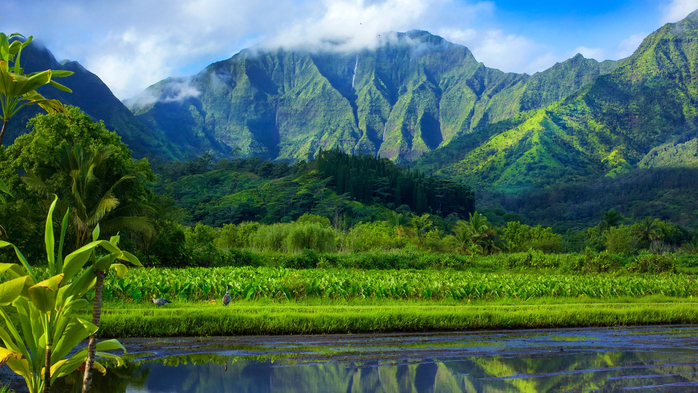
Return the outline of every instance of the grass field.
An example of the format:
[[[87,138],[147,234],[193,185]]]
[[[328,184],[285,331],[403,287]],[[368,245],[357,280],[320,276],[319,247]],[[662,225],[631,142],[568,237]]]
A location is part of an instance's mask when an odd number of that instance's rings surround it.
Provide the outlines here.
[[[275,303],[271,301],[245,301],[233,302],[227,308],[221,305],[201,302],[180,302],[161,307],[152,304],[112,302],[106,304],[100,328],[101,337],[141,337],[306,334],[397,332],[418,332],[569,327],[585,327],[698,323],[698,301],[660,296],[651,296],[646,298],[580,299],[539,298],[526,301],[512,299],[488,302],[425,301],[393,300],[341,301],[322,300]]]

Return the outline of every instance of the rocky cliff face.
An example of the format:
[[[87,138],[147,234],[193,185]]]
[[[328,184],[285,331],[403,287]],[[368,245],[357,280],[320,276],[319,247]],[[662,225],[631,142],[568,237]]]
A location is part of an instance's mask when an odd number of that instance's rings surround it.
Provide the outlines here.
[[[385,157],[401,162],[414,161],[425,153],[446,145],[456,136],[470,133],[476,127],[510,118],[524,110],[539,108],[569,95],[599,75],[614,68],[614,63],[600,63],[579,56],[534,76],[506,73],[486,67],[475,59],[468,49],[423,31],[387,34],[378,48],[351,53],[273,50],[269,51],[245,50],[227,60],[210,65],[194,77],[162,80],[126,103],[138,118],[186,151],[196,155],[210,150],[219,156],[228,156],[234,148],[246,156],[260,156],[270,159],[303,160],[321,149],[335,149]]]

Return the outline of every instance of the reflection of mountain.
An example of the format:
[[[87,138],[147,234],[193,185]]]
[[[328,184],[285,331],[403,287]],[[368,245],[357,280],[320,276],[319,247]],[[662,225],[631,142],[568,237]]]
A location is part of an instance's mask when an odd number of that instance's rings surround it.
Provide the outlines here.
[[[117,370],[111,370],[106,377],[98,376],[95,381],[95,393],[149,392],[154,393],[177,392],[188,393],[225,392],[256,393],[260,392],[315,393],[325,392],[348,393],[376,392],[380,393],[493,392],[581,391],[591,389],[610,391],[623,388],[676,383],[698,383],[698,367],[693,356],[682,360],[681,354],[656,352],[561,352],[554,349],[549,353],[498,356],[478,356],[441,362],[429,359],[405,361],[399,364],[378,366],[378,362],[354,363],[297,364],[285,360],[261,361],[222,357],[214,355],[179,356],[139,365],[130,364]],[[61,383],[54,392],[79,392],[81,378],[76,374]]]

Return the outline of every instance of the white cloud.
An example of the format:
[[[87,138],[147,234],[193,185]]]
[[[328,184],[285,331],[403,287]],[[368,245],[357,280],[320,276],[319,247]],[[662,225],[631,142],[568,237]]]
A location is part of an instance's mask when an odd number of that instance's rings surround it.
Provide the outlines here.
[[[534,73],[548,68],[563,59],[554,55],[550,49],[521,35],[509,34],[497,29],[478,31],[474,29],[454,29],[444,28],[437,32],[449,41],[467,46],[472,52],[476,59],[489,67],[496,68],[506,72],[521,72]]]
[[[605,50],[600,48],[592,48],[581,46],[574,49],[575,54],[580,53],[586,58],[590,59],[594,59],[598,61],[602,61],[606,59]]]
[[[468,46],[478,60],[489,66],[509,72],[537,73],[570,56],[566,50],[555,50],[524,35],[511,33],[493,23],[497,11],[494,2],[478,0],[149,0],[51,0],[51,7],[34,6],[26,13],[25,0],[1,0],[3,5],[2,30],[32,33],[60,58],[68,58],[79,61],[88,69],[95,73],[121,98],[133,97],[150,85],[170,76],[192,75],[211,62],[226,59],[244,47],[328,48],[327,41],[342,42],[335,49],[350,50],[373,47],[379,43],[378,35],[388,31],[427,30],[441,35],[448,40]],[[597,57],[600,52],[585,48],[585,56]],[[686,3],[686,0],[674,0],[672,4]]]
[[[663,7],[662,23],[667,23],[676,22],[684,18],[690,14],[698,9],[698,0],[672,0]]]
[[[621,42],[616,50],[614,58],[617,59],[622,59],[628,57],[634,53],[638,48],[643,41],[648,35],[647,33],[640,33],[631,36]]]
[[[352,50],[376,47],[381,41],[379,35],[393,31],[402,31],[418,28],[428,30],[442,23],[448,23],[443,17],[458,23],[469,23],[478,15],[492,13],[493,3],[482,2],[471,5],[453,0],[322,0],[321,12],[297,20],[264,43],[264,47],[277,47],[292,48],[301,46],[315,49]]]
[[[244,47],[265,42],[267,46],[297,47],[302,46],[319,47],[328,40],[342,40],[342,49],[356,49],[377,45],[377,35],[389,31],[402,31],[417,28],[433,31],[442,26],[468,25],[476,19],[492,15],[494,3],[477,0],[326,0],[121,0],[116,2],[103,0],[53,0],[51,7],[33,7],[30,13],[21,11],[22,0],[3,0],[3,29],[17,27],[24,31],[28,29],[58,56],[76,60],[95,73],[121,98],[134,96],[150,85],[169,76],[194,73],[213,61],[225,59]]]

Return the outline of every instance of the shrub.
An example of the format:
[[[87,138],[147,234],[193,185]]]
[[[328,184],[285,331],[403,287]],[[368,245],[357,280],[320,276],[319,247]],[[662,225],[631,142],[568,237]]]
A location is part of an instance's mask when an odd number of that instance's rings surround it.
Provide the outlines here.
[[[389,250],[403,248],[408,242],[407,237],[399,237],[395,235],[395,229],[384,222],[373,222],[369,223],[361,223],[353,227],[344,238],[344,249],[353,252],[362,252],[380,250]]]
[[[606,240],[608,253],[618,253],[626,255],[632,255],[636,250],[638,240],[633,231],[632,227],[623,225],[624,226],[613,227],[609,228],[604,234]]]
[[[633,259],[635,260],[626,267],[629,272],[644,273],[676,273],[676,259],[667,255],[663,255],[644,253]]]

